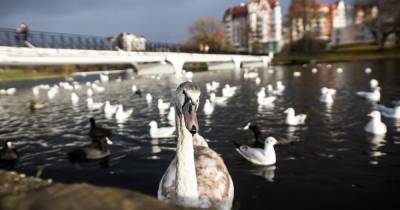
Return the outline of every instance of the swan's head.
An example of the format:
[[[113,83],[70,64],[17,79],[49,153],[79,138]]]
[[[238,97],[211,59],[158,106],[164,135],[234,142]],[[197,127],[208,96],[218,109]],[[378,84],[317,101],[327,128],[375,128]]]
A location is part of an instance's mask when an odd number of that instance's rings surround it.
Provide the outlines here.
[[[177,88],[176,92],[175,103],[176,109],[179,115],[183,116],[185,123],[186,128],[193,134],[197,133],[199,129],[196,112],[199,106],[200,89],[198,86],[191,82],[185,82],[181,84]]]
[[[293,116],[295,112],[293,108],[289,108],[285,110],[284,113],[287,113],[288,115],[291,114],[289,115],[293,114]]]
[[[380,118],[381,117],[381,113],[380,112],[375,110],[376,111],[373,111],[369,114],[367,115],[373,118]]]
[[[273,137],[267,137],[265,141],[265,144],[275,145],[279,142]]]
[[[155,121],[151,121],[149,124],[150,127],[157,127],[157,122]]]

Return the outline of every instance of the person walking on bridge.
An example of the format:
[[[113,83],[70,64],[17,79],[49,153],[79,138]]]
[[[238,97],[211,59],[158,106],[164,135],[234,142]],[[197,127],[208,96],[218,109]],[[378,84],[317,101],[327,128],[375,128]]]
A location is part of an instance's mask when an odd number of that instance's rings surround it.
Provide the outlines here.
[[[26,42],[28,38],[29,34],[29,30],[28,25],[24,22],[22,22],[16,30],[16,38],[18,46],[26,46]]]

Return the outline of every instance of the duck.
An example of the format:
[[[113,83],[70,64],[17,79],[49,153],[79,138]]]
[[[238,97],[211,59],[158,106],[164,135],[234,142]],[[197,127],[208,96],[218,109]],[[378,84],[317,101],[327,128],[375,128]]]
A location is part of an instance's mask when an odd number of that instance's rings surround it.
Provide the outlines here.
[[[149,124],[150,128],[149,133],[151,138],[170,138],[175,136],[173,135],[176,129],[173,125],[173,127],[163,127],[159,128],[157,122],[155,121],[151,121]]]
[[[130,117],[133,112],[133,108],[127,109],[129,110],[124,111],[123,106],[121,103],[120,106],[119,104],[115,115],[117,122],[124,122]]]
[[[221,210],[226,210],[231,209],[234,196],[234,186],[228,170],[221,156],[209,147],[201,146],[194,144],[194,137],[199,131],[199,126],[197,120],[197,109],[199,106],[200,88],[192,82],[185,82],[179,85],[175,93],[176,118],[177,136],[177,142],[176,155],[165,172],[160,182],[157,194],[158,199],[162,201],[169,202],[182,206],[200,208],[209,208]]]
[[[380,87],[376,87],[372,92],[363,91],[359,91],[356,93],[357,95],[366,99],[373,102],[377,102],[380,101],[381,94],[380,93],[380,89],[381,89]]]
[[[34,113],[37,110],[43,109],[47,107],[49,105],[45,102],[32,100],[29,100],[26,105],[29,109],[32,112],[30,113]]]
[[[18,152],[13,148],[13,145],[11,141],[7,140],[3,142],[4,143],[2,151],[0,153],[0,162],[13,162],[18,160],[19,156]]]
[[[104,112],[107,119],[111,119],[113,115],[117,112],[118,106],[119,105],[112,105],[111,106],[110,101],[107,100],[105,103],[104,108]]]
[[[100,102],[95,102],[94,103],[93,98],[87,98],[87,105],[89,110],[95,110],[100,109],[102,108],[104,104]]]
[[[152,95],[149,93],[147,93],[146,96],[146,102],[149,104],[151,104],[153,96],[152,98]]]
[[[379,104],[378,107],[378,109],[384,117],[396,119],[400,119],[400,104],[396,104],[394,108],[387,107],[383,105]]]
[[[138,89],[136,85],[132,85],[131,89],[134,94]]]
[[[71,99],[72,104],[75,106],[79,103],[79,96],[74,92],[72,92],[70,97]]]
[[[305,119],[306,121],[307,116],[308,115],[304,114],[295,115],[295,110],[293,108],[289,108],[285,110],[284,113],[286,113],[285,124],[290,125],[292,126],[305,124]]]
[[[365,127],[364,130],[368,133],[375,135],[382,135],[386,134],[387,130],[387,128],[385,124],[381,121],[381,114],[380,112],[375,110],[376,111],[372,111],[368,116],[372,117],[371,118],[371,119]]]
[[[210,101],[214,104],[218,105],[225,106],[228,98],[224,97],[220,97],[219,95],[218,98],[214,92],[211,92],[210,95]]]
[[[170,110],[167,117],[171,125],[175,125],[175,107],[171,106],[170,109]]]
[[[95,83],[93,84],[92,85],[93,90],[97,91],[95,92],[101,93],[105,91],[105,88],[101,86],[99,86]]]
[[[111,152],[107,146],[112,144],[111,140],[107,138],[100,138],[96,143],[96,147],[92,147],[92,146],[85,147],[72,151],[68,153],[68,156],[71,161],[72,162],[76,162],[89,161],[105,159],[111,155]]]
[[[99,141],[97,140],[105,138],[109,139],[111,138],[112,132],[111,130],[97,126],[94,118],[89,118],[90,126],[89,136],[92,140],[94,142]]]
[[[158,104],[157,106],[159,110],[165,110],[170,108],[170,103],[168,102],[164,102],[163,99],[158,99]]]
[[[214,105],[212,105],[211,101],[208,99],[206,99],[203,109],[203,112],[207,115],[211,115],[213,113],[214,109]]]
[[[276,163],[276,154],[274,149],[274,145],[275,145],[279,142],[273,137],[268,137],[265,139],[264,148],[262,149],[260,148],[250,147],[246,145],[241,145],[234,141],[234,144],[238,153],[247,160],[254,164],[259,165],[272,165]]]

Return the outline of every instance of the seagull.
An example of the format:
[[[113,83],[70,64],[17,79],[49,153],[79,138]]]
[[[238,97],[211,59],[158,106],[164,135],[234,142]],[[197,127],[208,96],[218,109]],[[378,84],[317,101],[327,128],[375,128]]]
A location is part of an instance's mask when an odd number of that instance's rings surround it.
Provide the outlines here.
[[[225,106],[228,98],[224,97],[219,97],[218,95],[218,98],[214,92],[213,92],[211,93],[210,94],[210,101],[214,104],[218,105]]]
[[[379,86],[379,82],[375,79],[371,79],[369,83],[371,90],[373,90]]]
[[[75,106],[78,105],[79,100],[79,96],[74,92],[72,92],[70,97],[73,105]]]
[[[164,102],[163,99],[158,99],[158,105],[157,105],[159,110],[165,110],[170,108],[170,103],[168,102]]]
[[[370,116],[372,118],[365,127],[364,130],[369,133],[376,135],[382,135],[386,134],[387,130],[386,126],[381,120],[381,113],[378,111],[373,111],[367,116]]]
[[[110,101],[106,101],[104,107],[104,112],[107,119],[111,119],[113,114],[115,114],[117,112],[118,106],[119,105],[112,105],[111,106]]]
[[[376,102],[380,101],[381,94],[380,93],[380,89],[381,89],[380,87],[376,87],[373,91],[374,92],[359,91],[356,93],[357,95],[366,99],[370,101]]]
[[[176,129],[175,127],[165,127],[159,128],[157,122],[155,121],[151,121],[149,124],[150,128],[150,132],[149,130],[150,136],[152,138],[170,138],[174,136],[175,135],[173,135]]]
[[[207,115],[211,115],[213,113],[214,109],[214,104],[213,106],[209,99],[206,99],[203,109],[203,112]]]
[[[152,101],[152,97],[153,98],[151,94],[149,93],[147,93],[146,96],[146,101],[149,105]]]
[[[118,104],[118,108],[115,115],[117,122],[125,122],[130,116],[133,112],[133,108],[127,109],[129,110],[124,111],[123,106],[121,103],[119,106]]]
[[[275,138],[271,137],[267,137],[265,141],[263,149],[259,148],[250,147],[245,145],[241,145],[235,142],[233,142],[236,148],[236,149],[240,155],[252,163],[258,165],[272,165],[276,163],[276,154],[274,148],[274,144],[275,146],[278,142]]]
[[[308,115],[304,114],[295,115],[295,110],[292,108],[288,108],[288,109],[284,111],[287,115],[286,116],[285,123],[288,125],[294,125],[292,126],[298,125],[305,124],[305,119],[306,121],[307,116]]]
[[[94,103],[93,98],[87,98],[87,105],[89,109],[89,110],[93,110],[100,109],[103,105],[103,103],[99,102],[95,102]]]
[[[383,105],[378,105],[378,108],[381,113],[384,117],[398,119],[400,119],[400,104],[396,104],[394,108],[390,108]]]

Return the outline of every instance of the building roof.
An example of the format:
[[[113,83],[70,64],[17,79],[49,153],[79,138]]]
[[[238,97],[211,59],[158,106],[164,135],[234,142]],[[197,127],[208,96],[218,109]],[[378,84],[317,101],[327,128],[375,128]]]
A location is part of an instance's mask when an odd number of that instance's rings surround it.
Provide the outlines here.
[[[226,9],[224,15],[224,20],[227,16],[231,16],[233,18],[244,16],[247,16],[248,13],[247,8],[247,4],[243,6],[237,6]]]

